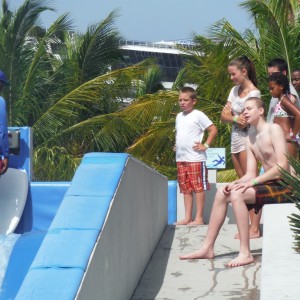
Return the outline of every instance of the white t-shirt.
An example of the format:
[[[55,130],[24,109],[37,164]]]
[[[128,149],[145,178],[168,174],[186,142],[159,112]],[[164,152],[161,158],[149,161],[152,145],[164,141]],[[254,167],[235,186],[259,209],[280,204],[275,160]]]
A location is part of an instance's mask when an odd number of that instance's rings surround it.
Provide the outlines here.
[[[187,114],[181,112],[177,115],[176,120],[176,162],[197,162],[206,161],[206,155],[205,151],[197,151],[193,149],[196,141],[202,143],[202,141],[205,129],[213,124],[211,120],[202,112],[198,110],[194,110]]]
[[[241,115],[244,109],[246,100],[252,97],[260,98],[261,94],[259,90],[253,90],[249,92],[246,96],[242,97],[240,97],[238,93],[240,86],[241,85],[237,85],[232,88],[228,97],[227,101],[231,103],[231,110],[234,116],[238,116]],[[248,135],[248,128],[243,129],[239,128],[237,124],[236,123],[232,123],[231,144],[231,153],[238,153],[244,151],[245,151],[246,147],[245,142],[246,144],[246,138]]]
[[[238,93],[240,86],[241,85],[237,85],[232,88],[228,97],[228,99],[227,101],[231,103],[231,108],[233,115],[235,115],[239,116],[242,112],[244,108],[246,100],[251,97],[255,97],[260,98],[261,96],[261,94],[259,90],[254,90],[250,91],[247,95],[243,97],[239,97]]]
[[[270,102],[269,107],[267,118],[267,122],[269,123],[273,123],[274,117],[274,111],[275,107],[279,101],[279,99],[278,98],[274,98],[272,97]],[[290,94],[296,97],[296,102],[294,103],[299,109],[300,107],[300,102],[298,94],[293,85],[290,82]]]

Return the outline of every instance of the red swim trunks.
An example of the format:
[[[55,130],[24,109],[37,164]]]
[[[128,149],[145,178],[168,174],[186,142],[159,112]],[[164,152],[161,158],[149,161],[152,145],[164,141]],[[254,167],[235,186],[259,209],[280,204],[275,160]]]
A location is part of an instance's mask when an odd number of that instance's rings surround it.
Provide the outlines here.
[[[192,192],[201,192],[211,189],[208,180],[208,173],[205,162],[177,162],[177,171],[178,183],[180,188],[180,192],[184,194],[188,194]]]

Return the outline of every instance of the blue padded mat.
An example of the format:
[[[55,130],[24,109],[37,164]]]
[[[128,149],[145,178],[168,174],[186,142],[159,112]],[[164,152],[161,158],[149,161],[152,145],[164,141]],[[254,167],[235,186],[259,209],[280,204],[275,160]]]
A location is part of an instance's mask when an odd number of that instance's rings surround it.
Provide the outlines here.
[[[66,194],[67,195],[75,195],[82,196],[86,195],[93,196],[107,196],[112,197],[116,189],[123,171],[124,170],[124,166],[129,156],[130,155],[124,154],[97,153],[85,156],[80,166],[77,170],[72,181],[72,183]]]
[[[73,196],[66,196],[60,207],[57,215],[51,225],[51,228],[57,228],[80,229],[98,229],[102,228],[104,222],[111,202],[111,197],[105,196],[107,197]]]
[[[115,193],[129,156],[128,154],[99,153],[90,153],[85,155],[75,174],[70,186],[64,197],[50,226],[46,236],[39,249],[33,262],[15,299],[29,300],[45,300],[74,299],[80,284],[89,259],[96,241],[101,231],[112,199]]]
[[[36,253],[40,246],[47,232],[34,232],[24,234],[18,239],[15,245],[11,254],[9,262],[3,282],[2,287],[0,294],[0,299],[3,300],[14,299],[22,283],[25,276],[29,269],[31,264],[35,257]]]
[[[94,246],[98,235],[98,230],[49,230],[32,264],[30,269],[59,267],[60,268],[80,268],[85,269]]]
[[[70,300],[75,298],[76,294],[82,278],[84,272],[82,269],[72,268],[50,268],[46,269],[40,269],[30,270],[21,287],[19,292],[14,300]]]

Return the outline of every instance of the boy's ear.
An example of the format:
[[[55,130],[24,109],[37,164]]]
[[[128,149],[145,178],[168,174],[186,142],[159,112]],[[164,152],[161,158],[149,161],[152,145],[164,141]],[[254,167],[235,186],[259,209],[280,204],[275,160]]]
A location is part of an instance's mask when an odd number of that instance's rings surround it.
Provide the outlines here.
[[[264,115],[265,111],[266,110],[262,107],[260,107],[259,110],[260,115]]]

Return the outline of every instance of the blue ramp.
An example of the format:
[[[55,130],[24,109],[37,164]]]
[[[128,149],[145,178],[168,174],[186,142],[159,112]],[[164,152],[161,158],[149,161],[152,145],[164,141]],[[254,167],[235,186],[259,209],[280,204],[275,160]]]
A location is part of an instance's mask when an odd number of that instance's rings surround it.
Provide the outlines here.
[[[129,156],[126,154],[92,153],[84,156],[82,161],[76,172],[69,188],[59,208],[55,217],[46,234],[22,284],[17,294],[15,299],[33,300],[74,299],[88,264],[89,258],[93,250],[96,241],[104,223],[110,204],[123,172],[127,160]]]

